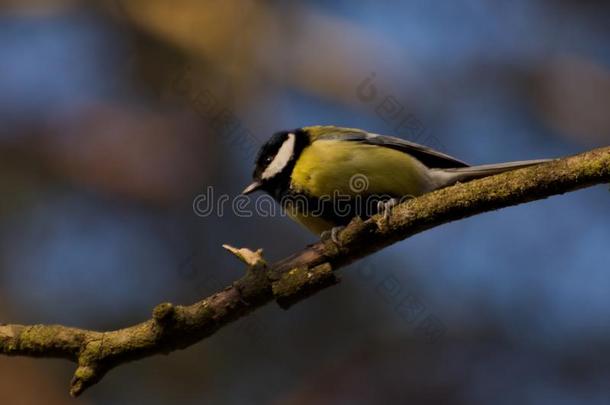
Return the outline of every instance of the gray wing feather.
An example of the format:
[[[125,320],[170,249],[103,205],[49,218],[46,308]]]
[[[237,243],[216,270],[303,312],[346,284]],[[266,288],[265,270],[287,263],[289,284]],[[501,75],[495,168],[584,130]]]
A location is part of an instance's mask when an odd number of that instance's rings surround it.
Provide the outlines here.
[[[436,184],[436,188],[441,188],[449,186],[458,182],[464,182],[476,179],[494,175],[509,171],[553,161],[553,159],[540,159],[534,160],[518,161],[503,163],[473,166],[464,168],[434,169],[430,171],[430,177]]]

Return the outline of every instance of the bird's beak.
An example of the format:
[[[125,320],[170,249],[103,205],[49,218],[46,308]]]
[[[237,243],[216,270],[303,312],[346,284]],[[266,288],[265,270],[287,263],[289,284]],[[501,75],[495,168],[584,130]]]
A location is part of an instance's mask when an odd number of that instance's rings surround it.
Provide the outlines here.
[[[245,195],[249,194],[261,188],[263,184],[259,181],[255,181],[248,185],[242,192],[242,194]]]

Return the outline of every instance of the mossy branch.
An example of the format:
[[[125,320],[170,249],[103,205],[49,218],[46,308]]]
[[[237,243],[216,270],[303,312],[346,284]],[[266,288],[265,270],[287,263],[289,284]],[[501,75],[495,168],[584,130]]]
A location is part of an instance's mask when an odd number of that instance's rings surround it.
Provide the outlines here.
[[[610,183],[610,146],[571,157],[446,188],[408,201],[394,208],[388,218],[377,216],[365,221],[356,219],[339,235],[340,249],[331,241],[320,242],[270,266],[262,259],[262,252],[224,246],[248,266],[244,276],[226,288],[190,306],[182,306],[163,303],[154,308],[151,319],[127,328],[105,332],[87,330],[57,325],[0,325],[0,354],[40,357],[57,357],[71,360],[78,366],[71,384],[71,395],[76,396],[98,381],[111,369],[123,363],[153,355],[185,348],[211,335],[227,324],[274,300],[285,308],[320,290],[339,282],[334,270],[417,233],[456,220],[497,209],[572,191],[597,184]]]

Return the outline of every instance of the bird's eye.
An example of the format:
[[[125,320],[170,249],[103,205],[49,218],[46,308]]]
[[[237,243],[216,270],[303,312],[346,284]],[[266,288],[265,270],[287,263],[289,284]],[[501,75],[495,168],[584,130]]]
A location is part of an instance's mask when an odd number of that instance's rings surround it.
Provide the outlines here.
[[[270,156],[266,158],[265,161],[267,163],[271,163],[273,159],[273,158],[274,157]]]

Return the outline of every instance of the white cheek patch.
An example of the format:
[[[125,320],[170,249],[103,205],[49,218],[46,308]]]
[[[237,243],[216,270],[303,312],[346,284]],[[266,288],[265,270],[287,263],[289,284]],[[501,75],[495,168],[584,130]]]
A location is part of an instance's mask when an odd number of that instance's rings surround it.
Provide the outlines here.
[[[295,144],[295,134],[290,133],[278,151],[273,160],[267,167],[262,174],[262,179],[268,179],[275,176],[282,171],[291,159],[293,155]]]

